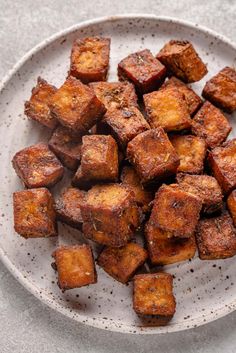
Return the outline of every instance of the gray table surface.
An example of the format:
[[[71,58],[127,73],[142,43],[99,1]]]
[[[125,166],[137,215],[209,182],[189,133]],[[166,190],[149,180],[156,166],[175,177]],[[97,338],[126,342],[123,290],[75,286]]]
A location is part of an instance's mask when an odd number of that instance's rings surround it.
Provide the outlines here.
[[[4,353],[65,352],[71,353],[78,352],[98,352],[129,353],[136,352],[201,353],[219,352],[230,353],[236,352],[236,337],[235,333],[236,321],[236,313],[231,314],[224,318],[204,326],[188,331],[166,335],[148,336],[125,335],[108,332],[78,324],[45,306],[25,290],[0,263],[0,352]],[[0,0],[0,74],[2,78],[15,62],[31,48],[45,38],[62,29],[85,20],[101,16],[128,13],[150,13],[158,15],[167,15],[199,23],[224,34],[234,41],[236,34],[236,0],[180,0],[176,1],[158,0],[127,0],[123,1],[79,0],[66,1],[62,0]]]

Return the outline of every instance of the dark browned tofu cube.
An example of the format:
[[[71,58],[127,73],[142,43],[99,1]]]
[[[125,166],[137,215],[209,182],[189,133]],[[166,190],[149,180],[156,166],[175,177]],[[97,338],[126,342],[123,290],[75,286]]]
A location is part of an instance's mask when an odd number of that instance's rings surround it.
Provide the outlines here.
[[[234,225],[236,228],[236,190],[233,190],[229,196],[228,195],[227,202],[227,206],[233,220]]]
[[[58,274],[58,286],[64,291],[70,289],[77,288],[91,284],[97,283],[97,277],[93,255],[90,245],[84,245],[65,246],[61,246],[54,251],[52,255],[54,257],[57,270]]]
[[[229,113],[231,113],[236,110],[236,70],[230,67],[226,67],[221,70],[218,74],[213,77],[206,83],[202,93],[203,97],[210,101],[215,105]]]
[[[133,83],[140,94],[150,92],[156,89],[160,86],[164,79],[166,75],[166,69],[152,54],[149,49],[147,49],[131,54],[122,60],[118,65],[118,76],[121,81],[126,81],[127,80]]]
[[[106,81],[109,65],[110,43],[110,38],[94,37],[87,37],[89,38],[77,39],[73,44],[71,54],[71,58],[70,75],[71,75],[79,79],[84,83],[87,83],[95,81]]]
[[[225,141],[231,130],[231,127],[227,119],[221,112],[218,108],[214,107],[210,102],[205,102],[204,104],[194,117],[192,121],[192,132],[196,135],[200,137],[204,138],[209,148],[214,148],[220,145]]]
[[[141,274],[134,276],[133,302],[133,308],[137,314],[146,315],[155,315],[167,317],[171,317],[174,315],[176,306],[175,298],[173,294],[173,279],[172,275],[168,273],[161,272],[159,273]]]
[[[166,87],[157,91],[144,95],[144,103],[148,121],[151,127],[154,128],[161,126],[164,130],[168,132],[173,131],[178,131],[188,129],[190,129],[191,125],[191,119],[189,113],[187,104],[182,93],[175,87]]]
[[[16,173],[22,181],[26,187],[31,188],[44,187],[50,187],[54,185],[63,177],[64,169],[60,162],[46,144],[42,143],[39,143],[26,148],[18,152],[17,152],[13,158],[12,163]]]
[[[39,77],[37,81],[37,85],[32,90],[32,94],[29,100],[25,102],[25,108],[24,113],[30,118],[51,129],[55,128],[57,124],[57,120],[53,117],[51,113],[48,105],[50,102],[52,97],[55,93],[57,89],[53,86],[47,83],[48,82]]]
[[[49,147],[55,154],[57,156],[64,166],[71,170],[77,170],[81,157],[82,139],[82,135],[73,133],[63,126],[59,126],[53,133],[49,142]]]
[[[18,191],[13,193],[14,222],[14,228],[16,232],[25,238],[44,238],[58,235],[57,234],[56,217],[53,205],[54,201],[52,196],[50,192],[45,188],[40,188],[36,189]]]
[[[55,208],[57,216],[57,219],[75,228],[81,229],[82,227],[82,220],[81,211],[80,206],[81,208],[81,204],[84,200],[86,192],[75,188],[70,187],[65,190],[62,193],[58,199],[55,204]]]
[[[92,184],[96,182],[110,182],[118,180],[118,168],[119,164],[118,159],[118,150],[117,145],[115,141],[111,136],[101,135],[87,135],[82,138],[82,153],[81,164],[73,179],[73,184],[82,187],[86,187],[87,184]]]
[[[224,143],[221,147],[217,147],[210,151],[208,157],[208,162],[211,168],[212,172],[214,176],[217,180],[224,192],[227,194],[236,187],[236,139],[233,139]]]
[[[180,164],[177,170],[179,172],[183,172],[193,174],[202,174],[204,167],[204,161],[206,156],[207,148],[205,140],[199,137],[190,135],[174,135],[169,138],[176,151],[180,159]]]
[[[180,188],[187,192],[195,195],[201,199],[202,203],[202,212],[209,214],[221,210],[223,205],[222,201],[223,197],[222,191],[217,181],[214,177],[206,175],[192,175],[181,173],[177,175],[177,180]]]
[[[119,248],[109,247],[105,248],[101,253],[98,258],[98,265],[102,267],[107,273],[118,281],[123,283],[127,283],[131,279],[138,268],[143,265],[146,260],[148,256],[146,251],[139,245],[135,243],[129,243],[124,246]]]
[[[62,125],[74,131],[79,132],[86,132],[101,119],[104,114],[106,110],[104,106],[101,101],[97,98],[92,89],[82,83],[74,77],[68,77],[64,84],[60,87],[54,95],[51,100],[50,107],[52,113],[58,120]]]
[[[108,184],[104,185],[96,185],[88,191],[85,201],[81,206],[81,211],[83,222],[83,232],[86,237],[93,240],[98,243],[114,247],[119,247],[125,245],[130,239],[140,224],[140,213],[133,196],[132,192],[120,184]]]
[[[195,82],[200,80],[206,75],[208,71],[206,65],[202,61],[193,46],[189,41],[172,40],[164,45],[164,46],[157,55],[157,59],[163,63],[169,71],[169,72],[174,74],[177,77],[187,83]]]
[[[164,231],[169,232],[168,237],[170,237],[170,235],[178,237],[187,238],[191,236],[194,232],[198,221],[202,205],[201,199],[192,194],[182,190],[177,184],[173,184],[169,185],[162,185],[159,189],[154,200],[154,204],[151,215],[151,223],[155,228],[159,228]]]
[[[146,131],[138,135],[132,140],[128,143],[127,150],[127,156],[130,161],[133,165],[139,176],[142,183],[148,183],[155,180],[158,181],[164,178],[176,173],[177,168],[179,164],[179,160],[178,156],[170,142],[167,135],[161,127]]]
[[[197,243],[199,254],[200,259],[205,260],[222,259],[234,256],[236,253],[236,234],[231,217],[226,213],[214,218],[209,218],[200,220],[197,227],[196,236]]]

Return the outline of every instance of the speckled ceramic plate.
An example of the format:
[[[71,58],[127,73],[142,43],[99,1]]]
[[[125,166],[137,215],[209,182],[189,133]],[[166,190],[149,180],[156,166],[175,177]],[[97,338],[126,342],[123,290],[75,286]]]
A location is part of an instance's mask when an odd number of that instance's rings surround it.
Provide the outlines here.
[[[23,111],[24,101],[28,98],[39,74],[57,87],[62,83],[68,71],[70,50],[73,40],[78,37],[100,35],[111,37],[111,58],[109,80],[117,80],[116,69],[118,61],[128,54],[148,47],[154,54],[170,39],[177,38],[191,40],[203,59],[208,64],[209,74],[201,81],[193,85],[199,94],[206,80],[226,65],[235,65],[236,47],[222,36],[199,26],[174,19],[155,17],[151,15],[128,15],[94,20],[85,22],[72,27],[46,40],[25,55],[9,73],[3,82],[0,99],[0,132],[1,136],[0,171],[1,180],[0,191],[1,196],[0,201],[1,208],[0,221],[0,255],[3,262],[15,277],[31,292],[42,301],[58,311],[77,321],[100,328],[127,333],[166,333],[196,327],[223,316],[235,309],[236,303],[236,258],[219,261],[201,261],[196,257],[190,262],[167,266],[165,270],[175,275],[174,288],[177,301],[176,316],[165,326],[158,326],[159,322],[142,320],[132,311],[132,283],[127,286],[118,283],[98,268],[98,283],[84,288],[72,290],[62,294],[56,283],[56,276],[51,266],[51,254],[58,244],[73,244],[85,241],[80,233],[68,227],[59,225],[59,238],[45,239],[25,240],[13,231],[12,192],[23,187],[11,167],[11,159],[15,152],[40,140],[47,140],[50,133],[25,117]],[[62,181],[55,192],[66,184],[66,180]],[[234,136],[236,129],[235,123],[231,117]]]

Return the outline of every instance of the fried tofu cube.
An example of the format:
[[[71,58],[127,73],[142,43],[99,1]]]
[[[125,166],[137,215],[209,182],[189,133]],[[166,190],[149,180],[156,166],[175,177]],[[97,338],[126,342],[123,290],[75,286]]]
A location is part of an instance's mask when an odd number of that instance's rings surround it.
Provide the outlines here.
[[[82,244],[84,245],[65,246],[61,246],[54,251],[52,255],[55,260],[56,267],[58,274],[58,284],[59,288],[63,291],[70,289],[77,288],[91,284],[97,283],[97,277],[93,255],[91,247],[88,245]]]
[[[93,187],[88,191],[87,196],[84,202],[81,206],[81,211],[83,222],[83,232],[86,237],[93,240],[98,243],[114,247],[119,247],[125,245],[129,241],[140,224],[140,212],[135,202],[133,194],[125,187],[119,184],[107,184],[105,185],[97,185]]]
[[[81,164],[73,179],[73,184],[83,188],[85,186],[88,184],[92,184],[99,181],[107,182],[118,181],[118,169],[119,165],[118,156],[118,149],[117,145],[115,141],[111,136],[101,135],[87,135],[82,137],[82,153]]]
[[[54,201],[52,196],[48,189],[44,188],[35,189],[19,191],[13,193],[14,224],[14,228],[16,232],[25,238],[44,238],[58,235],[57,234],[56,215],[53,207]]]
[[[94,37],[86,37],[88,38],[78,39],[73,43],[71,54],[71,58],[70,75],[71,75],[79,79],[84,83],[87,83],[95,81],[106,81],[109,65],[110,43],[110,38]]]
[[[71,170],[76,170],[78,167],[81,158],[82,138],[81,134],[76,134],[72,132],[68,129],[62,126],[58,126],[53,133],[49,142],[49,147],[55,154],[64,166]]]
[[[37,85],[32,90],[32,94],[29,100],[25,102],[25,108],[24,112],[28,117],[49,128],[53,129],[57,126],[57,121],[55,117],[51,113],[48,105],[50,102],[52,97],[55,93],[57,89],[51,85],[45,80],[38,76]]]
[[[101,119],[104,114],[106,110],[105,107],[99,99],[97,98],[92,89],[82,83],[74,77],[70,76],[66,80],[53,96],[49,105],[50,109],[52,113],[58,120],[62,125],[76,132],[86,132]]]
[[[169,138],[178,155],[180,159],[180,164],[177,170],[179,172],[183,172],[191,174],[202,174],[204,167],[204,161],[206,156],[207,148],[205,140],[197,136],[187,135],[174,135]]]
[[[181,173],[177,174],[177,178],[178,184],[180,188],[187,192],[197,196],[201,199],[202,203],[202,212],[209,214],[213,213],[222,209],[223,203],[223,196],[222,191],[217,181],[214,177],[206,175],[192,175]]]
[[[78,229],[82,229],[82,224],[81,207],[81,203],[83,203],[86,195],[85,191],[80,190],[76,188],[70,187],[66,189],[62,192],[62,193],[58,199],[55,204],[55,212],[56,210],[57,219],[73,227]]]
[[[210,151],[208,155],[208,162],[214,176],[216,178],[222,189],[226,194],[230,193],[236,186],[236,138],[224,143],[221,147],[217,147]]]
[[[214,107],[210,102],[205,102],[204,104],[194,117],[192,121],[192,133],[200,137],[204,138],[209,148],[214,148],[220,145],[225,141],[229,134],[232,129],[227,119],[218,108]]]
[[[208,100],[215,105],[229,113],[231,113],[236,110],[236,69],[229,67],[225,67],[216,75],[206,82],[202,94],[203,97]]]
[[[163,63],[166,67],[169,72],[174,74],[178,78],[187,83],[195,82],[200,80],[206,75],[208,71],[206,66],[201,59],[197,53],[193,46],[189,41],[172,40],[165,44],[164,46],[156,56],[159,61]]]
[[[135,85],[137,92],[141,94],[150,92],[156,89],[160,86],[164,79],[166,75],[166,69],[152,54],[149,49],[147,49],[131,54],[122,60],[118,65],[118,76],[121,81],[130,81]]]
[[[103,250],[99,256],[97,261],[98,265],[102,267],[107,273],[118,281],[122,283],[127,283],[131,279],[138,268],[143,265],[146,260],[148,256],[147,251],[143,249],[140,245],[131,242],[120,248],[108,247]]]
[[[196,236],[197,243],[199,254],[200,259],[204,260],[223,259],[231,257],[236,254],[236,234],[235,229],[231,218],[227,212],[217,217],[204,219],[200,220],[197,227]]]
[[[142,184],[147,183],[155,180],[158,181],[175,173],[179,165],[179,160],[178,156],[170,142],[167,135],[161,127],[146,131],[138,135],[132,140],[128,143],[127,150],[127,157],[135,169],[140,178]]]
[[[188,192],[184,191],[176,184],[167,185],[163,184],[159,189],[156,194],[152,211],[151,216],[151,221],[155,228],[159,228],[166,232],[170,232],[167,237],[170,237],[170,235],[183,238],[188,238],[194,233],[199,217],[202,206],[201,200],[196,196]]]
[[[64,169],[60,162],[46,144],[42,143],[38,143],[38,144],[25,148],[14,155],[12,162],[14,168],[16,173],[21,180],[27,188],[50,187],[56,184],[63,177]]]
[[[229,196],[228,195],[227,202],[227,206],[233,220],[234,225],[236,228],[236,190],[233,190]]]
[[[189,114],[188,107],[183,95],[177,88],[172,86],[173,87],[166,87],[148,94],[144,95],[144,103],[148,121],[151,127],[154,128],[161,126],[166,132],[175,131],[190,129],[191,125],[191,119]]]
[[[133,302],[133,308],[137,314],[146,315],[156,315],[166,317],[171,317],[174,315],[176,306],[175,298],[173,294],[173,278],[171,274],[162,272],[157,273],[139,274],[134,277]]]

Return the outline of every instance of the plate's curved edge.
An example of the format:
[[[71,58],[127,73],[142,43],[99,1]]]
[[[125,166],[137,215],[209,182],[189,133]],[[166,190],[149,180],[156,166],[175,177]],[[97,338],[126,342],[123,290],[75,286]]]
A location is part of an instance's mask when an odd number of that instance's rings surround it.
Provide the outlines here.
[[[228,305],[220,308],[215,312],[209,315],[207,320],[196,323],[196,319],[176,324],[158,327],[139,327],[135,326],[132,331],[129,326],[123,324],[120,326],[110,323],[108,328],[103,322],[89,318],[83,315],[80,315],[75,318],[72,313],[61,305],[57,305],[52,301],[48,299],[46,295],[42,295],[37,287],[31,284],[14,265],[8,258],[3,249],[0,246],[0,259],[13,276],[32,294],[45,304],[64,315],[81,323],[85,323],[90,326],[115,332],[138,334],[161,334],[175,332],[185,330],[204,325],[222,317],[232,312],[236,309],[236,301],[234,301]],[[87,26],[110,21],[111,22],[126,19],[132,20],[139,19],[155,20],[165,22],[171,22],[211,35],[225,43],[236,50],[236,44],[223,35],[220,34],[206,27],[183,20],[166,16],[157,16],[150,14],[140,14],[131,14],[102,17],[85,21],[71,26],[54,34],[48,38],[42,41],[25,54],[7,73],[0,83],[0,95],[4,90],[4,88],[18,70],[37,52],[61,37]]]

